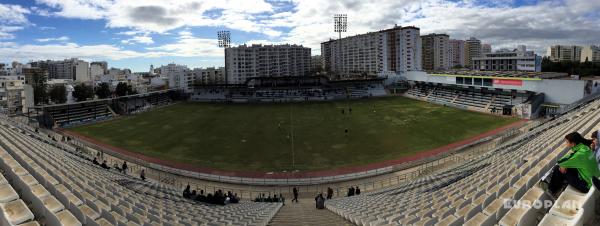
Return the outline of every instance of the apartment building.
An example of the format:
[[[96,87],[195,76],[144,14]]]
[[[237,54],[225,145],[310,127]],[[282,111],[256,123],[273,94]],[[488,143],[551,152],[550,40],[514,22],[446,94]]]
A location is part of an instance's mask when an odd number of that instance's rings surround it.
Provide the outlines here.
[[[582,48],[581,46],[571,45],[554,45],[550,47],[549,47],[547,55],[549,56],[551,61],[555,62],[572,61],[581,61]]]
[[[465,42],[464,40],[460,40],[450,39],[449,42],[449,66],[450,68],[459,67],[464,67],[465,65]]]
[[[421,36],[422,50],[422,70],[445,70],[449,69],[449,36],[445,34],[435,34],[428,34],[430,35]]]
[[[581,52],[581,62],[589,62],[600,63],[600,46],[590,45],[586,46],[583,46]]]
[[[480,57],[482,53],[482,46],[481,41],[473,37],[471,37],[471,38],[465,41],[465,66],[469,68],[472,68],[472,63],[473,58]]]

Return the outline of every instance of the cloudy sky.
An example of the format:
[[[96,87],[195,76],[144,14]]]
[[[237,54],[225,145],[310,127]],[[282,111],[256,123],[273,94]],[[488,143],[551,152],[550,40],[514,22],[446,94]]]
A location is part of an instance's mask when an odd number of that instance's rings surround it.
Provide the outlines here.
[[[402,26],[413,25],[421,28],[421,34],[436,33],[446,33],[456,39],[463,39],[473,36],[493,45],[494,49],[524,44],[544,55],[547,47],[552,44],[600,44],[600,0],[497,0],[493,1],[475,0],[421,0],[380,0],[376,1],[354,0],[290,0],[174,0],[170,1],[142,0],[0,0],[0,62],[25,61],[43,59],[59,59],[75,57],[91,60],[107,60],[110,66],[131,68],[135,71],[147,71],[150,64],[159,65],[173,62],[194,67],[218,66],[223,65],[223,50],[217,47],[216,32],[220,30],[231,30],[233,44],[256,43],[293,43],[311,47],[314,55],[320,54],[320,43],[334,37],[332,15],[338,13],[348,13],[349,30],[345,35],[351,35],[388,28],[397,24]]]

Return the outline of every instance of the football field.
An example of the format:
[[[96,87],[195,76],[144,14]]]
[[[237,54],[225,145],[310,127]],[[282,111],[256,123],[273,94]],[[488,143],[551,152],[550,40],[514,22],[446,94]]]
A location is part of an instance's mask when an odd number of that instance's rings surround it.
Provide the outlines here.
[[[277,172],[296,170],[305,171],[331,169],[348,166],[363,165],[407,156],[463,140],[514,122],[519,119],[506,118],[456,109],[400,97],[389,97],[376,99],[310,103],[258,104],[219,104],[184,102],[132,116],[125,116],[109,121],[72,128],[69,130],[111,145],[156,158],[225,170],[273,171]]]

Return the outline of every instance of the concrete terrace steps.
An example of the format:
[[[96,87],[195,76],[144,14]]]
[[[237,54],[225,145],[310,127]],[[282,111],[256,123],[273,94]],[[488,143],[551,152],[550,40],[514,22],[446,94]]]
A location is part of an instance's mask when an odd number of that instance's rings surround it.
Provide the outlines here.
[[[319,210],[315,208],[315,203],[314,199],[307,198],[305,199],[300,199],[298,203],[291,203],[290,199],[286,200],[286,205],[282,207],[276,215],[271,220],[268,225],[273,226],[303,226],[324,225],[340,226],[353,225],[351,222],[347,221],[340,216],[326,209]]]

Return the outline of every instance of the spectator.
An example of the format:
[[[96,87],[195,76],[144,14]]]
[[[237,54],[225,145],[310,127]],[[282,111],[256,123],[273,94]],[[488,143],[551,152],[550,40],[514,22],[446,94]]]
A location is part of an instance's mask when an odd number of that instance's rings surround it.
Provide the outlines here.
[[[196,190],[192,190],[191,194],[189,196],[190,199],[196,199],[197,195],[197,194]]]
[[[128,169],[127,163],[125,160],[122,165],[121,169],[124,174],[127,174],[127,167]]]
[[[183,197],[186,198],[190,198],[190,188],[191,190],[189,183],[183,191]]]
[[[280,193],[279,198],[279,202],[283,203],[284,206],[285,204],[285,200],[284,196]]]
[[[92,164],[99,165],[99,162],[98,162],[96,157],[95,156],[92,162],[94,163]]]
[[[356,195],[360,195],[361,192],[358,186],[356,186],[355,193]]]
[[[567,145],[570,149],[568,153],[559,160],[557,164],[553,169],[549,177],[543,178],[539,184],[554,200],[558,193],[562,190],[565,185],[570,185],[579,191],[585,193],[587,193],[592,184],[592,178],[595,177],[600,176],[600,171],[590,149],[592,141],[585,139],[578,133],[574,132],[565,136],[565,138]]]
[[[294,200],[298,203],[298,191],[296,187],[293,188],[293,193],[294,199],[292,199],[292,203]]]
[[[327,189],[327,199],[332,199],[333,193],[333,189],[329,187]]]
[[[107,163],[105,159],[101,165],[102,168],[106,169],[110,169],[111,168],[107,166]]]
[[[324,209],[324,204],[325,200],[322,194],[320,194],[315,197],[316,207],[318,209]]]
[[[202,202],[206,202],[206,196],[204,195],[204,191],[202,190],[200,190],[200,192],[198,196],[196,196],[195,200],[198,201]]]
[[[349,187],[347,196],[349,197],[354,195],[355,193],[354,187]]]
[[[145,171],[143,168],[140,174],[140,177],[144,182],[146,178],[145,175]]]

